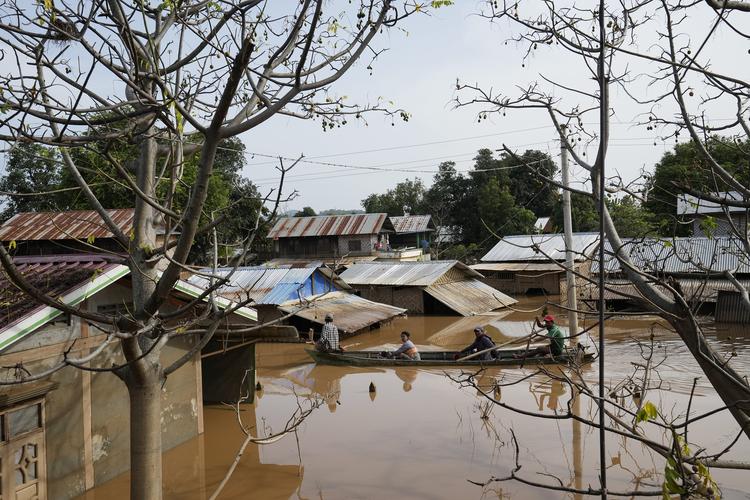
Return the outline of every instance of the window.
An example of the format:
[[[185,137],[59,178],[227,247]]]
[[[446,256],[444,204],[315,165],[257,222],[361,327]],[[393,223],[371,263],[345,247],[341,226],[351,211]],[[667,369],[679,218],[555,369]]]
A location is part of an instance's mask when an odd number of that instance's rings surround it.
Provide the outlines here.
[[[20,435],[41,428],[41,404],[37,404],[29,406],[7,413],[8,425],[8,438],[12,439]]]
[[[348,251],[352,252],[353,251],[361,251],[362,249],[362,244],[361,240],[349,240],[348,243]]]

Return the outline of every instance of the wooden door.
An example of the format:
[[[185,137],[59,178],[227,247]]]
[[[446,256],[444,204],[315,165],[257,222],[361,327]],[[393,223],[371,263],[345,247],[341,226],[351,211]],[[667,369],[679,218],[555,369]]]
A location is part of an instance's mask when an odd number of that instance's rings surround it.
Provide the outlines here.
[[[0,414],[2,438],[0,446],[0,500],[46,500],[46,457],[44,427],[44,409],[43,400],[21,405],[5,410]]]

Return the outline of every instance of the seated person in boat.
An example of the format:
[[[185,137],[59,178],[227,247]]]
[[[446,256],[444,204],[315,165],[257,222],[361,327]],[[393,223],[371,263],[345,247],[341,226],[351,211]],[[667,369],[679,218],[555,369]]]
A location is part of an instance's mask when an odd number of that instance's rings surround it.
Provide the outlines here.
[[[393,358],[400,359],[413,360],[418,361],[422,359],[415,345],[410,339],[410,333],[407,331],[403,331],[400,336],[401,337],[402,345],[397,350],[390,353]]]
[[[536,356],[544,356],[550,354],[554,356],[560,356],[564,351],[564,341],[565,337],[560,329],[554,322],[554,317],[551,315],[545,315],[543,324],[537,316],[536,321],[537,327],[547,329],[546,337],[548,337],[550,342],[549,346],[542,346],[514,355],[515,358],[521,359]]]
[[[339,343],[339,334],[337,328],[333,322],[333,314],[327,313],[325,317],[325,322],[322,329],[320,339],[315,343],[317,350],[324,352],[339,352],[344,350]]]
[[[475,340],[472,344],[464,349],[453,357],[457,359],[476,352],[484,351],[490,349],[496,345],[489,335],[486,334],[482,327],[476,327],[474,330]],[[488,351],[474,359],[481,360],[494,360],[496,355],[494,351]]]

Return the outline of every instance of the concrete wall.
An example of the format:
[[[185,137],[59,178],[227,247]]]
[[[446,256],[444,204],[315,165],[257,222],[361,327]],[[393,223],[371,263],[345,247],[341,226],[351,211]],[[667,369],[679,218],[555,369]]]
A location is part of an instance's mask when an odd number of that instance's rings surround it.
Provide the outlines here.
[[[369,235],[362,235],[340,236],[338,239],[338,255],[371,255],[375,250],[375,246],[377,242],[377,235],[373,234]],[[360,250],[349,250],[349,241],[360,241]]]

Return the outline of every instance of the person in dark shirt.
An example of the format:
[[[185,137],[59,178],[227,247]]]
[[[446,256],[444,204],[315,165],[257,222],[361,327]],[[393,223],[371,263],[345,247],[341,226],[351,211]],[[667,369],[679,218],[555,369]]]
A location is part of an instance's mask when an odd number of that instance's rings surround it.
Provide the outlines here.
[[[494,347],[496,345],[489,335],[486,334],[482,327],[476,327],[474,330],[475,340],[471,345],[462,350],[456,355],[456,359],[467,355]],[[480,360],[492,360],[496,357],[493,352],[487,352],[476,358]]]
[[[545,315],[543,324],[537,317],[536,320],[537,327],[546,329],[550,344],[547,346],[541,346],[513,356],[516,358],[525,358],[535,356],[542,356],[550,354],[554,356],[559,356],[564,352],[565,344],[565,337],[561,330],[554,322],[554,317],[551,315]]]

